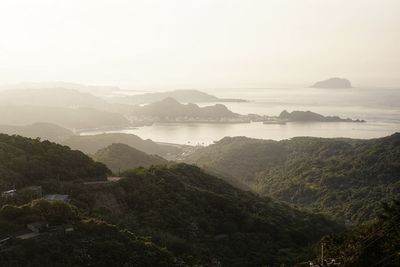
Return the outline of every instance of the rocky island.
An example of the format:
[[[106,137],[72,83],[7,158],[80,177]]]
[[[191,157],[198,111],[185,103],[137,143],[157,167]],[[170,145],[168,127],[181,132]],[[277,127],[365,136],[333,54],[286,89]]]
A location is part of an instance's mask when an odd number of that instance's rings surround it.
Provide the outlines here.
[[[312,85],[311,88],[352,88],[351,82],[348,79],[335,77],[334,78],[326,79],[328,80],[319,81]]]
[[[282,121],[295,122],[365,122],[364,120],[360,120],[358,119],[354,120],[349,118],[344,119],[339,117],[340,116],[324,116],[320,114],[314,112],[308,111],[292,111],[291,113],[285,110],[281,112],[281,113],[278,117],[278,119]]]

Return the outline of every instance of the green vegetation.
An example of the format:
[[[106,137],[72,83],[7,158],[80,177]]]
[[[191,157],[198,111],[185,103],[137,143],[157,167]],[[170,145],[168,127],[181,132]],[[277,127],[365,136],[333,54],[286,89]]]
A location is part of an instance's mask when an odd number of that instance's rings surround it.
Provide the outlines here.
[[[30,204],[18,207],[7,205],[0,210],[0,228],[2,233],[11,234],[24,229],[26,224],[41,220],[46,221],[54,230],[42,233],[37,237],[25,240],[21,240],[14,238],[5,245],[0,247],[0,262],[2,267],[43,266],[176,266],[174,257],[167,251],[156,246],[144,238],[140,238],[127,231],[121,231],[116,227],[99,220],[82,217],[76,208],[67,204],[56,202],[36,201]],[[54,231],[65,223],[72,225],[73,232]]]
[[[196,167],[179,163],[169,167],[155,166],[148,168],[140,168],[124,173],[127,178],[113,184],[95,185],[75,197],[87,197],[86,203],[93,203],[89,208],[91,215],[143,236],[151,236],[153,242],[171,251],[191,264],[203,264],[207,266],[218,262],[225,266],[273,266],[283,263],[290,263],[313,256],[308,247],[325,234],[340,231],[341,227],[319,215],[313,215],[302,212],[268,198],[261,198],[250,192],[246,192],[235,188],[222,180],[206,174]]]
[[[278,199],[317,211],[327,213],[339,219],[345,219],[358,223],[375,218],[380,211],[380,201],[388,201],[400,193],[400,133],[388,137],[368,140],[332,139],[301,137],[277,142],[273,141],[250,139],[242,137],[230,138],[225,138],[213,145],[197,151],[186,160],[191,163],[195,163],[202,167],[229,175],[251,186],[256,192],[274,197]]]
[[[31,139],[18,136],[11,136],[0,133],[0,191],[8,190],[15,186],[18,188],[30,185],[34,185],[44,181],[56,180],[61,181],[65,181],[104,178],[109,171],[105,165],[95,162],[83,153],[78,151],[74,151],[67,147],[55,144],[48,141],[41,141],[37,139]]]
[[[153,165],[162,165],[167,163],[167,161],[161,157],[156,155],[149,155],[143,152],[129,146],[125,144],[113,144],[98,151],[93,155],[93,159],[104,164],[115,173],[132,169],[139,167],[147,167]]]
[[[391,267],[400,266],[400,204],[399,200],[392,203],[384,205],[383,212],[375,222],[365,225],[353,228],[340,235],[330,235],[321,240],[325,245],[325,254],[326,258],[333,258],[338,259],[343,262],[345,267],[360,267],[369,266],[373,267],[382,266]]]
[[[109,134],[104,134],[81,136],[73,136],[63,141],[62,144],[81,151],[87,154],[95,154],[99,150],[107,147],[115,143],[119,143],[128,145],[132,147],[148,154],[156,154],[162,156],[166,155],[171,153],[176,154],[180,153],[181,149],[175,146],[165,145],[158,144],[148,139],[144,140],[137,136],[132,134],[116,133],[111,133]]]

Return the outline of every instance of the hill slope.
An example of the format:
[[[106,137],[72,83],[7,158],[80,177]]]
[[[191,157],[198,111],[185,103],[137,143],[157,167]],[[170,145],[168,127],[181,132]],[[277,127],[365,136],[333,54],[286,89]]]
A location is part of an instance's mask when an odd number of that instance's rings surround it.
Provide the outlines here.
[[[250,193],[235,188],[218,178],[208,175],[196,167],[183,164],[166,167],[154,167],[138,169],[125,173],[126,178],[116,183],[94,187],[75,196],[77,200],[81,197],[94,199],[91,209],[93,216],[98,216],[102,219],[124,227],[140,235],[151,236],[154,243],[164,247],[193,264],[215,265],[219,263],[223,266],[275,266],[279,263],[289,263],[309,256],[308,246],[319,239],[322,235],[340,230],[338,226],[321,216],[308,214],[267,198],[262,198]]]
[[[52,141],[59,141],[65,139],[74,135],[73,132],[65,128],[49,123],[36,123],[28,125],[21,126],[5,125],[0,125],[0,133],[12,135],[19,135],[30,138],[39,138]]]
[[[0,191],[9,190],[15,185],[17,188],[38,183],[39,181],[55,179],[62,181],[69,181],[77,179],[98,178],[104,177],[109,171],[105,165],[95,162],[87,156],[81,152],[72,150],[67,147],[46,141],[42,142],[36,139],[31,139],[18,136],[11,136],[0,133]]]
[[[170,153],[179,153],[180,149],[176,146],[162,145],[156,143],[150,140],[144,140],[137,136],[132,134],[116,133],[111,133],[109,134],[104,134],[81,136],[76,135],[63,141],[62,140],[62,144],[81,151],[88,154],[94,154],[99,150],[111,145],[114,143],[119,143],[129,145],[129,146],[144,152],[148,154],[156,154],[162,156],[166,155]]]
[[[159,156],[154,155],[149,155],[143,152],[129,146],[125,144],[117,144],[113,144],[103,149],[101,149],[94,154],[93,157],[96,161],[103,163],[115,173],[138,167],[147,167],[153,165],[159,165],[166,164],[168,161]]]
[[[294,204],[328,213],[338,218],[351,220],[353,222],[362,222],[376,217],[380,201],[388,200],[400,193],[400,133],[380,139],[364,140],[329,139],[303,137],[280,141],[274,141],[251,139],[242,137],[232,138],[225,138],[213,145],[197,151],[187,159],[188,162],[195,163],[201,166],[228,174],[249,185],[258,192],[264,195],[269,195]]]

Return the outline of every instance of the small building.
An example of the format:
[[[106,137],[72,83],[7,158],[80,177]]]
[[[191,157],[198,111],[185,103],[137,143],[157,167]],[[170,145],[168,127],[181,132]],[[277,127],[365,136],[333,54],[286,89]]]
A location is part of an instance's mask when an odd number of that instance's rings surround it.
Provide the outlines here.
[[[66,233],[73,232],[74,230],[74,228],[72,224],[64,224],[63,226],[65,234]]]
[[[40,235],[39,233],[28,231],[30,232],[27,232],[21,233],[15,236],[18,239],[23,240],[30,239],[36,237]]]
[[[49,226],[48,223],[44,222],[32,222],[34,223],[27,224],[27,228],[33,232],[35,233],[39,233],[43,232],[47,230]]]
[[[60,201],[65,203],[69,203],[70,201],[69,195],[55,194],[51,194],[49,195],[45,195],[44,198],[45,200],[50,201]]]
[[[11,189],[13,190],[3,191],[1,195],[4,198],[8,198],[16,196],[17,192],[16,189]]]

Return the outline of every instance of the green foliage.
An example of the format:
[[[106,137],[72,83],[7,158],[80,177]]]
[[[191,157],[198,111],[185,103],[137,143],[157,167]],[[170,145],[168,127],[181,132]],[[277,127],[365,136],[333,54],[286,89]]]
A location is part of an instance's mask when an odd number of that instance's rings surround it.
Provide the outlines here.
[[[55,144],[48,141],[41,141],[38,139],[31,139],[18,136],[11,136],[0,133],[0,190],[6,190],[12,188],[12,186],[21,187],[38,183],[41,181],[48,181],[52,179],[62,181],[69,181],[79,179],[90,179],[104,177],[109,171],[106,166],[101,163],[95,162],[83,153],[78,151],[74,151],[67,147]]]
[[[159,165],[166,164],[168,161],[159,156],[155,155],[149,155],[141,151],[124,144],[115,143],[103,149],[101,149],[94,154],[93,157],[96,161],[104,163],[108,167],[115,173],[117,174],[121,171],[131,169],[142,166],[143,167],[147,167],[153,165]]]
[[[143,236],[150,236],[156,244],[166,247],[192,264],[210,264],[214,261],[219,261],[225,266],[261,266],[268,263],[273,266],[283,263],[291,263],[300,258],[305,258],[312,253],[306,248],[325,234],[340,230],[340,227],[321,216],[308,214],[267,198],[261,198],[252,193],[236,189],[222,180],[207,174],[196,167],[183,164],[168,166],[153,166],[149,168],[140,168],[123,173],[127,178],[113,185],[106,185],[91,192],[87,191],[96,201],[91,214]],[[111,212],[105,212],[103,207],[108,207]]]
[[[331,139],[300,137],[278,142],[252,139],[242,137],[232,138],[225,138],[216,144],[197,151],[186,160],[202,167],[231,176],[247,184],[260,194],[272,196],[281,200],[314,210],[327,213],[339,219],[346,219],[358,223],[375,218],[379,210],[380,201],[386,201],[400,193],[400,134],[395,134],[389,137],[369,140]]]
[[[4,249],[0,249],[0,262],[2,267],[37,266],[138,266],[175,266],[175,260],[169,252],[158,247],[146,240],[137,237],[131,233],[126,231],[122,231],[115,227],[99,220],[79,218],[74,212],[75,208],[63,203],[37,202],[31,206],[15,207],[7,206],[3,208],[0,214],[0,225],[4,225],[3,220],[9,220],[10,224],[21,221],[27,223],[29,220],[36,219],[33,215],[49,221],[57,217],[57,223],[69,222],[73,221],[74,231],[66,234],[54,234],[44,233],[36,238],[25,240],[14,240]],[[17,215],[17,217],[9,218],[13,215]]]
[[[400,214],[400,201],[395,201],[390,205],[384,205],[383,212],[377,221],[369,224],[353,228],[341,235],[331,235],[324,238],[321,242],[324,242],[326,248],[325,253],[326,257],[338,259],[344,263],[344,266],[359,267],[369,266],[373,267],[380,266],[384,266],[391,267],[400,266]]]

